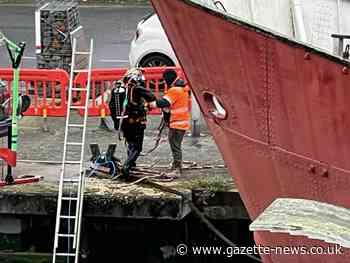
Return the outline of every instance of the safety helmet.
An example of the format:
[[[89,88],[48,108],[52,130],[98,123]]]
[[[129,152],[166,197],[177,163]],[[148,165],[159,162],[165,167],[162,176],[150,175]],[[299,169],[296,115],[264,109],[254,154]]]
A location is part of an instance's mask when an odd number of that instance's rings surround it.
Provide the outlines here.
[[[173,69],[166,69],[163,73],[163,77],[168,87],[170,87],[178,77],[177,72]]]
[[[130,84],[129,83],[133,84],[137,84],[139,82],[144,80],[144,78],[142,70],[138,68],[130,68],[125,74],[123,78],[123,82],[126,84]]]
[[[118,80],[114,82],[113,85],[113,89],[120,89],[125,87],[125,83],[121,80]]]

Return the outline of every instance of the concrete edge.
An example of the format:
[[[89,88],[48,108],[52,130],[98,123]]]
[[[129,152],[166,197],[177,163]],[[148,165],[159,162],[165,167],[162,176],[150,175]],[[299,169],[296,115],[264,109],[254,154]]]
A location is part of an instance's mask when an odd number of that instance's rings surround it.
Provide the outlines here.
[[[165,219],[178,221],[183,219],[186,215],[190,213],[190,209],[186,203],[180,198],[176,196],[163,199],[156,197],[147,197],[140,199],[132,199],[132,197],[127,198],[127,196],[118,197],[106,196],[96,196],[88,194],[84,196],[84,217],[116,218],[151,219],[157,219],[161,220]],[[55,216],[57,205],[57,193],[47,193],[43,194],[14,192],[14,193],[5,192],[0,194],[0,215],[14,215],[27,216],[31,215],[42,216]]]

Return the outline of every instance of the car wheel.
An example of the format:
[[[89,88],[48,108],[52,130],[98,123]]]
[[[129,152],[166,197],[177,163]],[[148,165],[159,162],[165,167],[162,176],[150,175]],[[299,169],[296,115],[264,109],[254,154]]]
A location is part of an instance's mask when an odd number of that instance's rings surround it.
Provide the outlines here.
[[[167,57],[162,55],[154,54],[156,55],[151,55],[147,57],[140,62],[140,66],[143,67],[159,67],[170,66],[174,66],[174,63]]]
[[[153,54],[145,58],[140,62],[140,66],[143,67],[158,67],[175,66],[171,59],[163,55],[159,54]],[[159,94],[155,94],[159,96],[160,96],[164,95],[165,83],[163,79],[159,81],[158,88]],[[150,80],[149,85],[150,89],[155,92],[155,82],[154,80]]]

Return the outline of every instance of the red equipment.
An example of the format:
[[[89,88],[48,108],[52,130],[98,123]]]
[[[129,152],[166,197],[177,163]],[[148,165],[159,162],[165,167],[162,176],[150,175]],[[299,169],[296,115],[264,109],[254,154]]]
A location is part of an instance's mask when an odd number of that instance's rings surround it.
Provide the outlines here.
[[[276,198],[292,198],[313,200],[347,208],[350,208],[350,138],[349,133],[350,121],[349,62],[339,57],[332,56],[318,49],[291,40],[283,36],[221,12],[217,12],[200,4],[200,1],[182,0],[151,0],[170,41],[194,91],[209,127],[222,154],[252,220],[259,216]],[[263,263],[305,263],[316,262],[339,263],[350,261],[350,248],[343,248],[341,254],[296,254],[287,253],[263,255]],[[256,243],[268,247],[330,247],[329,243],[304,237],[260,231],[254,233]]]

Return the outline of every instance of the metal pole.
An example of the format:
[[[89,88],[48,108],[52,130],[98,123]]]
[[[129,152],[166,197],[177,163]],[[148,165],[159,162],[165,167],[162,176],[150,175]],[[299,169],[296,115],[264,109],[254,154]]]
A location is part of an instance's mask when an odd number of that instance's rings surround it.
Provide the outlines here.
[[[249,8],[251,16],[251,19],[254,24],[255,22],[254,8],[254,6],[255,8],[254,3],[253,1],[255,0],[249,0]]]
[[[191,136],[197,138],[195,137],[200,137],[200,125],[201,113],[199,105],[194,95],[192,93],[191,98],[191,116],[192,120],[191,131]]]
[[[338,33],[341,34],[341,0],[337,0],[337,4],[338,20]]]
[[[12,129],[10,124],[8,127],[8,133],[7,140],[8,148],[11,149],[11,139]],[[11,177],[13,180],[12,173],[12,167],[9,165],[7,165],[7,176],[11,181]]]
[[[15,152],[17,151],[17,147],[18,129],[18,118],[17,114],[18,108],[18,99],[19,93],[18,89],[19,81],[19,68],[15,68],[14,71],[13,81],[12,92],[12,118],[11,122],[12,122],[11,146],[11,150]],[[15,58],[16,59],[17,58],[17,54],[16,53]]]
[[[36,54],[40,54],[41,52],[41,19],[40,21],[41,14],[41,10],[49,5],[49,3],[46,3],[40,7],[39,6],[35,12],[35,42]]]
[[[35,11],[35,42],[36,54],[40,54],[41,52],[41,31],[40,14],[40,9],[39,9]]]
[[[300,0],[292,0],[294,15],[294,23],[295,27],[296,35],[298,39],[299,40],[306,43],[307,41],[307,35],[305,29],[304,19],[303,18],[302,5]]]

